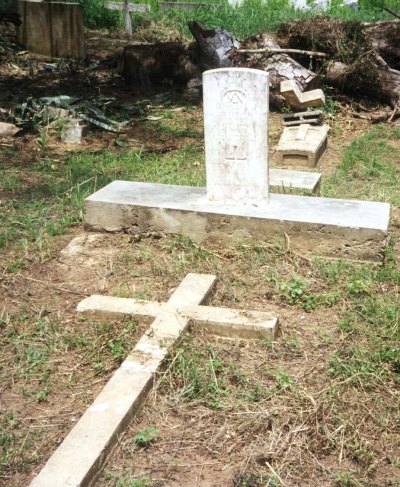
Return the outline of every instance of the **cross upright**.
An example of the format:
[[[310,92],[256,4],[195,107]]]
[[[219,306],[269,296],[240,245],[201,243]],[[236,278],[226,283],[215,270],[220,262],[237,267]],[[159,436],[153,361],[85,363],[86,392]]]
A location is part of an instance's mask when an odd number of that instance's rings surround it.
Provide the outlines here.
[[[125,32],[130,35],[132,35],[132,25],[131,12],[150,12],[150,6],[146,4],[135,4],[129,3],[129,0],[124,0],[124,3],[116,2],[107,2],[103,5],[106,9],[111,10],[123,11],[124,13]]]

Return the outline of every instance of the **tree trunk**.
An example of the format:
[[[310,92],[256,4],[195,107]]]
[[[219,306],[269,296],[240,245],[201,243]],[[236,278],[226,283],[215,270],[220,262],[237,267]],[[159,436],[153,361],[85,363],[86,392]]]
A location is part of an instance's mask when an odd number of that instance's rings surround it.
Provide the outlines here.
[[[392,68],[399,69],[400,67],[400,22],[394,21],[389,21],[385,22],[373,23],[364,26],[363,31],[367,39],[369,39],[372,46]]]
[[[202,71],[219,68],[230,67],[233,65],[229,55],[233,48],[239,48],[240,44],[232,35],[220,28],[207,30],[200,22],[193,21],[188,23],[189,29],[196,41],[191,52],[191,56],[193,61]]]
[[[373,98],[389,104],[394,108],[400,101],[400,71],[389,69],[378,69],[376,78],[373,83],[368,79],[358,79],[356,84],[353,80],[354,73],[351,66],[338,62],[332,62],[328,67],[326,73],[326,79],[328,82],[344,91],[351,92],[357,95],[361,95]]]
[[[152,89],[156,86],[173,83],[179,86],[185,85],[189,79],[195,76],[191,68],[195,69],[191,64],[186,48],[182,43],[176,42],[136,45],[132,45],[124,47],[122,62],[119,69],[122,75],[134,88],[147,91]]]
[[[280,82],[288,80],[295,80],[302,91],[306,91],[317,88],[319,86],[317,75],[313,72],[307,69],[286,54],[256,53],[245,53],[233,52],[232,57],[233,63],[235,67],[244,67],[264,70],[269,73],[270,95],[272,104],[278,106],[282,104],[283,98],[280,94]],[[261,34],[251,37],[242,43],[241,49],[258,49],[267,48],[279,49],[279,46],[273,38],[267,34]]]

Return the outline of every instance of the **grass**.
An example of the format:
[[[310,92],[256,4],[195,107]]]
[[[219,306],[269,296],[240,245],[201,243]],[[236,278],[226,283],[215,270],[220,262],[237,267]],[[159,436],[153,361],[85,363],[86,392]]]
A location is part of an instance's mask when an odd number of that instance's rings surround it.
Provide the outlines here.
[[[400,131],[396,126],[395,128],[382,125],[378,125],[364,135],[352,142],[346,150],[342,161],[334,173],[322,180],[321,195],[328,197],[346,198],[349,194],[353,199],[365,199],[379,201],[386,201],[398,207],[400,206],[400,196],[397,181],[400,176]]]
[[[227,2],[210,0],[203,0],[199,3],[211,3],[213,8],[205,7],[190,11],[181,9],[159,10],[158,3],[154,1],[150,2],[152,10],[151,15],[134,15],[134,21],[139,27],[139,35],[143,35],[146,29],[157,31],[159,35],[166,34],[172,30],[176,31],[185,38],[190,39],[191,35],[187,26],[188,21],[195,20],[200,21],[210,28],[222,27],[229,32],[242,39],[260,32],[274,31],[281,23],[301,18],[312,17],[318,14],[318,10],[309,12],[299,11],[287,0],[269,0],[268,2],[260,0],[244,0],[242,4],[237,6],[231,6]],[[326,14],[346,20],[373,21],[393,18],[383,10],[383,5],[382,1],[360,0],[358,10],[340,6],[340,2],[333,2]],[[123,15],[118,13],[107,11],[98,0],[87,0],[84,4],[84,16],[86,25],[91,28],[123,28]],[[386,6],[391,7],[395,10],[399,8],[398,0],[385,2]]]
[[[65,234],[66,230],[81,221],[83,200],[92,193],[115,179],[146,181],[168,184],[204,185],[205,177],[202,161],[202,152],[197,144],[189,144],[163,155],[142,148],[120,151],[82,152],[62,160],[55,160],[43,154],[24,168],[16,168],[0,160],[0,185],[3,197],[0,218],[0,248],[5,248],[16,242],[19,255],[29,256],[29,249],[33,248],[38,251],[42,262],[48,257],[49,241],[53,236]],[[184,128],[177,128],[170,124],[155,122],[152,126],[161,133],[165,132],[170,137],[198,137],[198,132]],[[19,267],[14,256],[12,262],[5,264],[12,270],[18,271]],[[8,157],[13,155],[9,150],[2,154]]]
[[[70,393],[82,379],[82,371],[84,370],[86,386],[102,377],[106,380],[132,347],[138,332],[136,324],[131,322],[117,323],[95,323],[87,322],[84,330],[67,325],[65,321],[53,320],[48,317],[50,310],[42,309],[40,315],[34,318],[25,303],[20,303],[20,312],[16,314],[2,313],[0,347],[3,353],[0,362],[0,383],[3,390],[8,390],[14,382],[19,385],[21,399],[30,403],[32,408],[48,401],[54,394],[70,403]],[[47,425],[30,429],[29,422],[21,411],[21,418],[16,412],[20,407],[16,404],[9,410],[3,410],[0,419],[0,444],[1,448],[0,479],[7,478],[10,469],[28,473],[32,465],[40,461],[45,443]],[[58,363],[64,360],[68,363],[68,373],[59,374]],[[89,394],[81,392],[84,404],[88,403],[94,398]],[[9,376],[10,367],[14,372]]]
[[[181,475],[176,458],[165,458],[166,452],[183,445],[176,455],[185,455],[185,448],[195,448],[207,461],[224,458],[233,468],[230,479],[238,486],[287,485],[301,479],[310,487],[322,478],[332,485],[373,485],[381,477],[397,479],[400,462],[396,447],[399,426],[398,393],[400,368],[398,291],[400,282],[396,241],[398,230],[393,224],[392,239],[381,264],[372,264],[304,258],[266,242],[228,246],[200,245],[185,237],[104,237],[113,254],[102,259],[90,284],[84,280],[90,268],[81,269],[82,287],[66,292],[51,272],[57,265],[58,249],[66,244],[62,236],[81,222],[83,198],[115,179],[204,186],[204,158],[199,117],[192,106],[182,111],[170,111],[168,116],[154,109],[155,120],[145,120],[143,127],[163,148],[113,146],[108,150],[54,156],[50,139],[32,159],[21,161],[19,155],[8,149],[2,152],[0,180],[1,290],[6,304],[0,307],[0,384],[6,406],[0,418],[0,479],[8,485],[40,463],[73,423],[127,353],[143,330],[132,322],[77,321],[74,306],[85,295],[100,290],[104,280],[108,283],[107,294],[165,301],[187,272],[216,273],[220,279],[210,304],[239,308],[274,309],[281,318],[283,334],[277,341],[264,340],[250,345],[240,341],[220,341],[209,336],[187,334],[171,354],[158,382],[159,386],[124,440],[122,450],[98,485],[127,487],[156,484],[152,475],[128,464],[134,455],[135,464],[146,464],[149,457],[164,461],[166,472]],[[337,168],[323,181],[323,196],[373,199],[390,202],[397,213],[400,203],[397,189],[400,132],[393,126],[376,126],[348,145]],[[182,439],[172,436],[182,431]],[[44,285],[43,295],[36,295]]]

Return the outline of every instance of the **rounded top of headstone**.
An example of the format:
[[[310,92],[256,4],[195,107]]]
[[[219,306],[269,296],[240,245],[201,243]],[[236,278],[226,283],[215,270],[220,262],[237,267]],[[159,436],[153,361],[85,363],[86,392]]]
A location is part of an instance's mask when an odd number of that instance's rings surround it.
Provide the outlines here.
[[[232,67],[230,68],[220,68],[208,70],[203,73],[203,76],[211,74],[226,73],[228,74],[231,73],[251,74],[259,76],[268,78],[269,74],[266,72],[261,70],[249,68],[237,67]]]

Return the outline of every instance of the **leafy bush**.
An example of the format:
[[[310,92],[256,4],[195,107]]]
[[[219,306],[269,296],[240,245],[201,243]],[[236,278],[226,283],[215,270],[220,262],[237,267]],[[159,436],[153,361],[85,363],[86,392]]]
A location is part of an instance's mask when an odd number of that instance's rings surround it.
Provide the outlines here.
[[[107,10],[104,6],[104,0],[82,0],[83,15],[84,25],[91,29],[115,29],[121,26],[121,20],[122,16],[120,12],[116,11]]]

